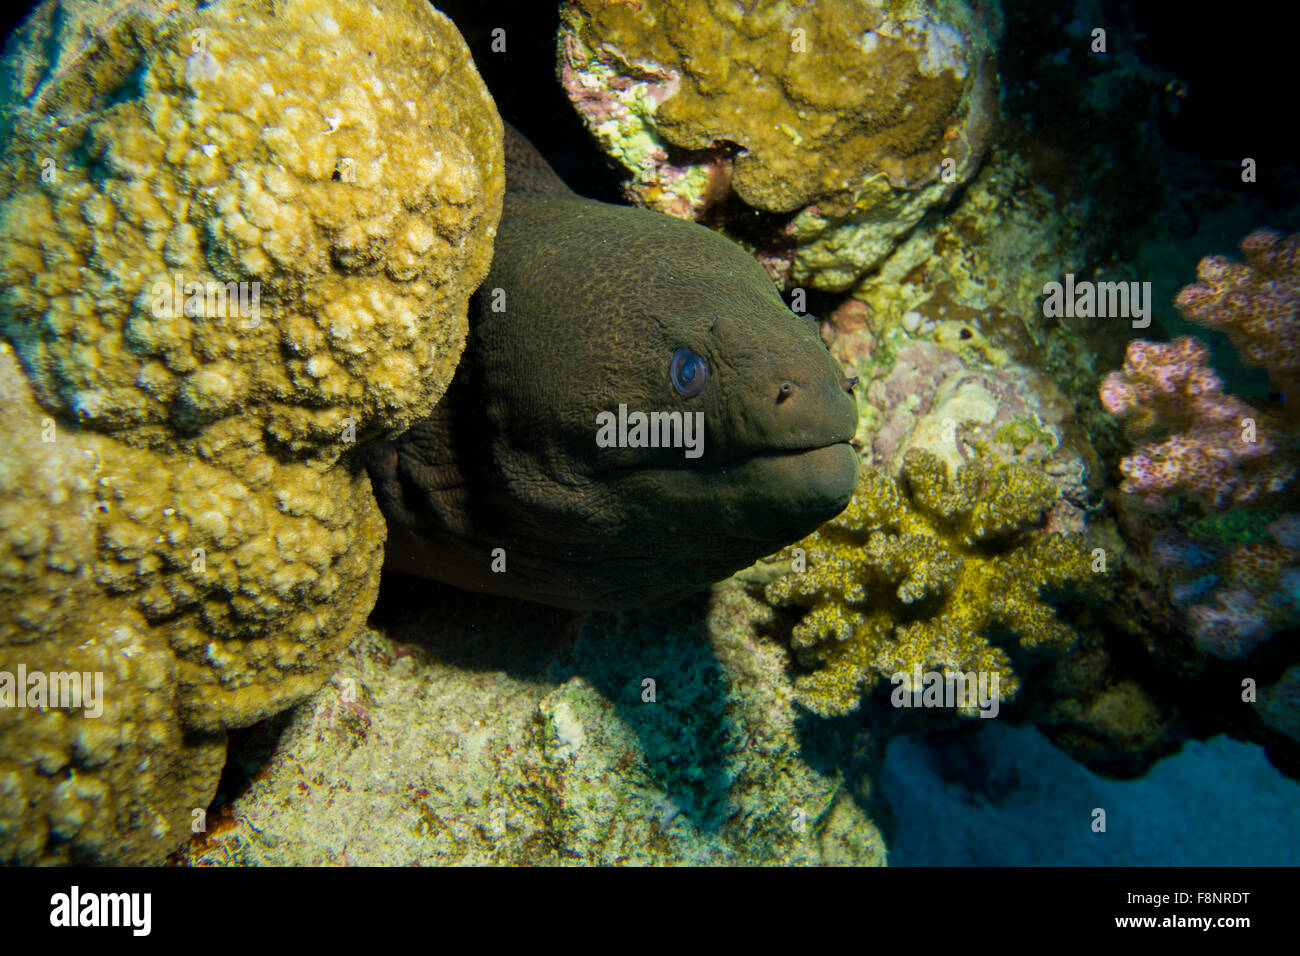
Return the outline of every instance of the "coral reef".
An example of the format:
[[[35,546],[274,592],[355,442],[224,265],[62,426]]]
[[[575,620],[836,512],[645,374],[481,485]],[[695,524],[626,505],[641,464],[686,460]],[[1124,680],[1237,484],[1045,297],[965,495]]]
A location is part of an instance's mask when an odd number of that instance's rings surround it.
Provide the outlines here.
[[[1172,605],[1185,613],[1188,630],[1198,648],[1215,657],[1229,659],[1242,657],[1277,631],[1300,624],[1300,514],[1289,512],[1278,515],[1274,508],[1236,512],[1231,527],[1223,527],[1224,522],[1202,521],[1194,523],[1195,535],[1172,530],[1161,533],[1151,542],[1150,558],[1169,580],[1169,595]]]
[[[880,261],[927,210],[945,201],[977,169],[997,107],[992,52],[1000,22],[996,6],[960,2],[884,4],[867,0],[841,0],[809,6],[767,1],[743,7],[722,7],[699,0],[650,0],[632,5],[573,0],[564,7],[560,41],[560,71],[568,95],[602,146],[637,178],[628,189],[636,202],[693,219],[732,194],[752,210],[785,215],[785,222],[756,242],[758,255],[779,280],[843,290]]]
[[[1019,461],[1043,469],[1063,493],[1053,509],[1052,523],[1059,530],[1077,530],[1105,475],[1081,420],[1089,405],[1077,396],[1096,388],[1081,344],[1069,328],[1046,328],[1038,302],[1044,278],[1077,266],[1081,240],[1052,206],[1051,197],[1033,184],[1017,156],[996,150],[945,216],[920,223],[878,269],[823,319],[823,330],[832,352],[860,380],[858,441],[868,462],[898,471],[904,452],[916,446],[940,455],[953,470],[969,457],[989,457],[1008,463]]]
[[[858,435],[870,450],[868,461],[898,471],[909,449],[921,448],[938,456],[952,471],[974,458],[1030,465],[1049,477],[1062,493],[1049,510],[1051,530],[1082,530],[1090,480],[1095,481],[1095,459],[1076,425],[1072,428],[1070,404],[1050,380],[1031,369],[1009,362],[998,367],[977,360],[970,352],[962,353],[928,341],[909,342],[898,349],[891,367],[877,369],[865,388],[857,390],[865,423]]]
[[[397,430],[432,407],[450,380],[463,345],[467,299],[487,270],[503,182],[500,121],[453,25],[415,0],[389,4],[380,18],[365,3],[296,1],[271,14],[259,3],[122,4],[112,15],[93,6],[50,0],[33,13],[8,56],[9,88],[3,109],[6,153],[0,172],[0,269],[3,323],[46,408],[129,440],[244,465],[268,451],[331,463],[344,449],[339,437],[349,421],[360,441]]]
[[[1188,320],[1224,332],[1248,365],[1266,369],[1275,386],[1291,404],[1300,399],[1300,262],[1300,233],[1285,237],[1270,230],[1256,230],[1241,241],[1244,263],[1218,256],[1204,257],[1197,266],[1198,282],[1183,289],[1177,297],[1175,305]]]
[[[206,513],[212,488],[189,496],[191,507],[170,519],[162,517],[157,490],[139,486],[160,467],[188,468],[192,462],[125,447],[96,433],[53,433],[54,441],[42,441],[42,422],[54,423],[33,401],[30,388],[8,343],[0,342],[0,405],[13,426],[0,433],[0,679],[0,717],[0,862],[155,862],[188,834],[192,810],[208,805],[225,758],[225,734],[188,728],[180,712],[179,686],[187,669],[195,678],[204,660],[204,647],[189,662],[177,658],[167,617],[154,615],[128,572],[137,557],[155,581],[169,574],[183,584],[191,567],[187,550],[172,549],[170,568],[160,559],[171,548],[147,520],[159,518],[184,548],[188,521],[225,520],[219,512]],[[216,695],[228,676],[231,689],[251,683],[256,671],[210,644],[214,656],[205,685]],[[370,519],[350,573],[366,572],[350,586],[374,588],[377,509],[372,505],[358,509]],[[77,697],[45,697],[69,679],[79,682]],[[303,664],[321,666],[308,645],[302,648]],[[178,635],[194,640],[199,628],[177,626]],[[270,665],[271,642],[263,639],[262,666]],[[357,507],[343,500],[345,514]],[[350,494],[345,483],[334,494]],[[294,518],[278,515],[288,527]]]
[[[796,682],[802,704],[817,714],[834,715],[856,710],[862,692],[870,692],[878,681],[918,669],[997,673],[1001,698],[1012,699],[1018,686],[1008,653],[992,639],[1007,633],[1015,635],[1021,648],[1070,648],[1076,633],[1058,618],[1046,598],[1069,591],[1097,596],[1107,590],[1104,575],[1094,574],[1080,537],[1045,533],[1035,527],[1058,494],[1050,480],[1027,465],[1000,466],[972,460],[959,469],[953,481],[941,459],[915,448],[905,455],[898,479],[879,469],[867,470],[848,509],[795,547],[806,552],[807,569],[792,571],[767,585],[766,595],[770,603],[808,608],[791,635],[802,664],[817,668]],[[792,561],[797,552],[788,548],[779,558]]]
[[[1129,344],[1123,369],[1109,374],[1101,386],[1101,398],[1106,410],[1124,420],[1129,437],[1139,444],[1136,454],[1125,457],[1119,467],[1125,478],[1120,490],[1141,497],[1150,507],[1161,508],[1174,498],[1190,498],[1216,509],[1253,502],[1282,490],[1295,475],[1295,462],[1281,453],[1287,444],[1274,420],[1239,399],[1224,393],[1221,381],[1208,365],[1208,349],[1195,338],[1182,337],[1167,345],[1138,339]]]
[[[756,633],[774,612],[733,581],[716,587],[709,608],[693,600],[662,611],[573,618],[564,612],[437,588],[436,601],[384,627],[391,640],[367,630],[351,645],[333,682],[289,716],[271,757],[250,782],[181,856],[185,863],[410,865],[483,864],[884,864],[884,843],[873,822],[845,792],[838,772],[814,769],[805,758],[784,648]]]
[[[107,700],[102,718],[5,710],[0,749],[0,861],[156,862],[188,833],[191,810],[207,806],[220,770],[224,730],[263,719],[319,688],[374,603],[385,531],[367,481],[348,453],[428,412],[447,384],[462,348],[468,299],[487,269],[503,188],[500,121],[453,25],[425,4],[407,0],[377,9],[360,2],[78,4],[47,0],[10,42],[0,114],[7,148],[0,170],[0,324],[9,343],[0,352],[0,383],[10,427],[0,477],[0,590],[8,613],[0,624],[0,671],[103,670]]]
[[[1045,278],[1080,268],[1085,239],[1053,208],[1051,197],[1030,180],[1020,158],[997,149],[945,216],[920,223],[878,270],[862,280],[849,298],[826,317],[824,329],[833,353],[860,378],[858,441],[871,452],[868,462],[896,467],[909,447],[924,447],[940,455],[954,468],[970,455],[991,455],[1001,461],[1021,461],[1043,467],[1063,492],[1058,508],[1068,506],[1076,512],[1070,523],[1075,527],[1103,483],[1104,471],[1085,424],[1098,405],[1089,353],[1074,330],[1045,322],[1039,302]]]
[[[1166,523],[1130,521],[1136,536],[1148,542],[1149,557],[1196,648],[1216,659],[1243,658],[1277,632],[1300,624],[1300,540],[1292,486],[1300,465],[1293,417],[1288,411],[1231,396],[1209,365],[1209,348],[1198,339],[1184,336],[1167,345],[1138,339],[1129,345],[1124,368],[1106,377],[1100,392],[1105,409],[1120,417],[1138,448],[1120,462],[1123,492],[1171,515]],[[1174,303],[1187,320],[1225,333],[1247,365],[1266,368],[1272,384],[1294,403],[1300,359],[1300,265],[1297,261],[1300,234],[1285,238],[1269,230],[1257,230],[1241,241],[1244,263],[1211,255],[1197,265],[1198,282],[1181,290]]]

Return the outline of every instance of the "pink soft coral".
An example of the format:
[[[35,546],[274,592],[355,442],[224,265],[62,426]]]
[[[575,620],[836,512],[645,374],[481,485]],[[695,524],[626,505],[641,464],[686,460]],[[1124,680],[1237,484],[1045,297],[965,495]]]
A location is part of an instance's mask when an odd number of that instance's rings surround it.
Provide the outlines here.
[[[1184,288],[1174,302],[1186,319],[1224,332],[1247,364],[1267,369],[1274,383],[1293,402],[1300,399],[1296,386],[1300,383],[1300,244],[1300,233],[1287,237],[1268,230],[1257,230],[1241,241],[1244,263],[1216,256],[1207,257],[1198,264],[1198,283]]]
[[[1215,509],[1248,502],[1282,489],[1294,474],[1294,466],[1277,454],[1281,444],[1271,423],[1246,403],[1223,392],[1221,381],[1208,365],[1208,349],[1196,339],[1184,336],[1167,345],[1140,340],[1130,343],[1122,371],[1110,373],[1102,384],[1101,399],[1107,410],[1125,420],[1127,433],[1137,444],[1136,453],[1122,459],[1123,491],[1137,495],[1153,507],[1159,507],[1172,497],[1186,496]]]

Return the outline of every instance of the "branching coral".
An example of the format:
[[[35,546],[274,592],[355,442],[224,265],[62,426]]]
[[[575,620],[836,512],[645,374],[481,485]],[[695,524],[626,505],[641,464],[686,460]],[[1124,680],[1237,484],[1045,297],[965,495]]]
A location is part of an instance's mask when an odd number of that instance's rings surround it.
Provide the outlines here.
[[[1009,700],[1019,687],[1006,652],[992,639],[1015,634],[1022,648],[1069,648],[1077,636],[1057,615],[1045,598],[1067,592],[1097,596],[1106,590],[1104,575],[1094,571],[1079,537],[1048,534],[1036,527],[1058,493],[1043,473],[1023,465],[995,466],[972,460],[959,469],[953,481],[939,458],[918,448],[906,453],[899,479],[881,470],[867,470],[849,507],[811,536],[781,554],[787,560],[804,550],[808,568],[785,575],[767,585],[769,602],[808,608],[791,635],[801,663],[817,668],[796,683],[802,704],[822,716],[850,713],[879,680],[916,669],[998,673],[1000,696]]]
[[[1106,376],[1100,394],[1106,410],[1124,419],[1129,436],[1138,443],[1137,453],[1124,458],[1120,467],[1125,479],[1121,490],[1141,497],[1151,507],[1160,507],[1173,498],[1190,497],[1212,508],[1250,502],[1283,488],[1294,474],[1294,464],[1278,453],[1286,444],[1273,419],[1234,397],[1224,394],[1219,377],[1208,367],[1208,349],[1195,338],[1182,337],[1167,345],[1140,340],[1130,343],[1123,370]]]
[[[1243,401],[1223,394],[1221,381],[1208,366],[1208,349],[1194,338],[1182,338],[1168,345],[1139,340],[1130,344],[1124,368],[1107,376],[1101,391],[1102,403],[1114,414],[1126,419],[1130,436],[1140,443],[1137,454],[1123,459],[1124,491],[1141,495],[1148,503],[1159,507],[1172,497],[1187,497],[1212,508],[1254,502],[1283,489],[1296,474],[1295,444],[1273,413],[1257,411]],[[1295,402],[1300,356],[1300,233],[1286,238],[1269,230],[1256,230],[1242,241],[1244,264],[1213,255],[1200,261],[1197,272],[1200,282],[1182,289],[1174,303],[1188,320],[1223,331],[1249,364],[1267,369],[1274,385]]]
[[[1216,255],[1202,259],[1197,268],[1199,283],[1183,288],[1175,300],[1178,308],[1187,319],[1224,332],[1247,364],[1267,370],[1275,385],[1293,402],[1300,398],[1300,320],[1300,233],[1287,237],[1269,230],[1257,230],[1242,240],[1243,264]]]
[[[1124,419],[1127,432],[1138,444],[1136,453],[1122,459],[1123,489],[1158,509],[1181,498],[1211,512],[1194,522],[1195,509],[1181,512],[1182,531],[1164,531],[1151,542],[1150,557],[1169,584],[1169,602],[1185,614],[1188,631],[1199,650],[1219,658],[1240,658],[1279,630],[1300,623],[1300,542],[1296,514],[1267,506],[1289,507],[1289,488],[1300,465],[1293,418],[1272,407],[1257,408],[1223,392],[1223,383],[1208,366],[1209,349],[1197,339],[1184,337],[1166,345],[1139,340],[1130,344],[1123,370],[1107,376],[1100,394],[1105,408]],[[1293,404],[1300,394],[1300,233],[1289,237],[1259,229],[1242,240],[1244,263],[1212,255],[1198,263],[1198,283],[1184,288],[1174,302],[1187,319],[1224,332],[1247,364],[1266,369],[1273,384]]]

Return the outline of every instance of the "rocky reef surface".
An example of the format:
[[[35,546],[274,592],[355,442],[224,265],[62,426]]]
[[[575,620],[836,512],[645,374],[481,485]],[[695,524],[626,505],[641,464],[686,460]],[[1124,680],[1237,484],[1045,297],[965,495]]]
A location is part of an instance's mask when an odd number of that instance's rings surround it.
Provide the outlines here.
[[[377,615],[382,634],[368,630],[349,647],[332,682],[294,712],[233,749],[256,773],[177,859],[189,865],[412,864],[884,864],[886,852],[882,834],[848,789],[834,753],[839,740],[808,741],[788,673],[787,652],[762,631],[772,611],[737,583],[718,585],[712,596],[656,612],[582,615],[437,588],[417,610]],[[818,745],[827,749],[821,764],[807,758]]]
[[[0,859],[20,862],[157,861],[181,841],[217,786],[226,730],[260,721],[306,697],[324,683],[376,599],[385,530],[366,477],[350,460],[365,441],[396,433],[438,401],[463,347],[468,298],[487,270],[503,186],[500,120],[451,21],[417,0],[372,6],[351,2],[79,3],[50,0],[38,7],[7,45],[0,116],[6,148],[0,168],[0,380],[9,422],[0,472],[0,670],[104,672],[104,714],[94,719],[56,709],[0,708]]]
[[[1231,189],[1143,187],[1180,180],[1151,115],[1178,85],[1141,61],[1135,29],[1114,29],[1108,56],[1089,53],[1090,0],[1054,11],[1029,2],[763,2],[727,9],[698,0],[568,1],[559,10],[554,69],[573,116],[624,172],[631,201],[721,230],[752,251],[857,382],[862,483],[853,505],[807,540],[674,608],[617,615],[563,613],[390,578],[373,617],[385,532],[354,450],[398,432],[438,401],[461,353],[467,299],[486,271],[503,189],[499,118],[455,25],[419,0],[172,3],[45,1],[10,42],[0,103],[0,398],[13,424],[0,444],[0,670],[103,672],[104,714],[0,707],[0,861],[178,863],[194,865],[532,863],[879,864],[914,807],[889,808],[891,795],[945,814],[946,784],[915,771],[919,744],[898,738],[931,731],[994,804],[1018,740],[1115,777],[1138,778],[1178,749],[1207,766],[1205,740],[1227,733],[1300,775],[1300,535],[1295,527],[1296,239],[1270,229],[1250,233],[1238,259],[1214,255],[1199,231]],[[936,670],[999,674],[997,722],[968,706],[899,707],[895,677]],[[1144,316],[1064,315],[1044,307],[1050,282],[1136,281],[1154,274]],[[1221,368],[1233,346],[1258,377],[1249,396]],[[483,12],[461,14],[464,34],[493,42]],[[948,861],[1020,861],[977,845]],[[1016,840],[1004,814],[979,843]],[[1053,778],[1114,795],[1080,770]],[[1033,832],[1050,846],[1065,839],[1054,822]],[[257,313],[234,303],[256,283]],[[1130,862],[1104,851],[1078,860]]]
[[[634,5],[575,0],[565,5],[559,41],[561,77],[569,97],[605,150],[633,175],[628,194],[640,204],[686,218],[701,218],[733,199],[728,215],[745,219],[750,228],[728,229],[750,245],[779,282],[842,290],[879,263],[928,210],[942,204],[978,168],[997,110],[993,50],[1001,24],[997,4],[876,2],[840,0],[808,7],[780,3],[722,7],[699,0],[648,0]]]

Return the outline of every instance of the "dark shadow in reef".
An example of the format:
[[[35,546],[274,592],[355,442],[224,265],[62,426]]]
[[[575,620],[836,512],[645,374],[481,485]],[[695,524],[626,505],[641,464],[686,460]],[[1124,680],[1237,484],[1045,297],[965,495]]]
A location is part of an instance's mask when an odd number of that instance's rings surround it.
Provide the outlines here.
[[[451,18],[467,42],[477,68],[503,118],[530,140],[572,189],[585,197],[613,203],[623,203],[621,184],[624,174],[618,166],[603,154],[566,95],[557,76],[556,38],[560,22],[560,3],[541,0],[496,0],[492,4],[476,0],[440,0],[434,5]]]
[[[281,737],[290,724],[299,704],[251,726],[226,732],[226,759],[212,798],[207,807],[202,830],[191,835],[188,840],[168,854],[167,863],[171,865],[188,864],[187,853],[200,853],[203,846],[212,844],[217,835],[230,828],[238,817],[235,811],[236,804],[268,765],[279,747]],[[194,732],[189,732],[194,737],[202,736]]]
[[[585,613],[461,590],[448,585],[410,576],[385,572],[370,623],[396,645],[419,658],[422,654],[467,670],[503,672],[515,679],[554,681],[554,673],[563,672],[586,617]]]
[[[700,595],[663,609],[591,615],[574,655],[575,673],[590,682],[616,709],[619,716],[635,734],[652,778],[697,829],[714,833],[726,819],[730,784],[725,775],[727,741],[732,731],[726,707],[728,697],[726,680],[707,635],[707,595]]]
[[[706,634],[707,596],[701,595],[664,609],[591,614],[470,592],[403,575],[385,574],[370,623],[398,646],[416,657],[477,671],[501,671],[516,679],[558,685],[580,676],[614,706],[619,717],[637,737],[650,778],[697,829],[711,833],[725,820],[728,790],[724,769],[729,730],[726,681]]]

